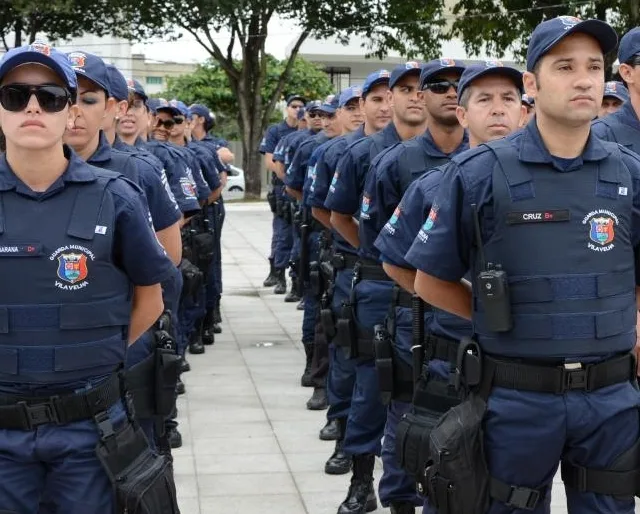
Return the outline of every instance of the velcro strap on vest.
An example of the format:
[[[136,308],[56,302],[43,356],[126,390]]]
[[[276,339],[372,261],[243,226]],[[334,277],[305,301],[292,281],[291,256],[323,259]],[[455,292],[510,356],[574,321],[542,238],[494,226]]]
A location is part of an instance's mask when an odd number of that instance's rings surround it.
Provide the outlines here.
[[[370,260],[364,261],[361,258],[358,262],[358,271],[360,280],[385,281],[393,281],[385,272],[381,264]]]
[[[107,410],[122,398],[119,375],[115,373],[108,379],[96,387],[85,392],[51,397],[25,397],[0,394],[0,429],[25,430],[32,430],[40,425],[52,423],[51,424],[63,425],[73,422],[92,418],[99,413]]]
[[[509,284],[511,302],[515,304],[526,303],[546,302],[564,300],[594,299],[634,292],[635,277],[633,269],[631,271],[593,275],[581,275],[557,277],[536,277],[513,280]]]
[[[515,486],[510,485],[491,476],[490,481],[490,496],[495,499],[503,503],[507,506],[515,509],[528,510],[534,510],[539,503],[540,499],[544,499],[546,492],[546,487],[537,489]]]
[[[97,184],[90,188],[78,188],[74,205],[67,231],[67,235],[86,240],[93,240],[95,233],[97,223],[103,203],[103,198],[108,185],[110,181],[116,179],[120,174],[104,170],[103,173],[109,176],[98,178]]]
[[[629,327],[635,326],[637,315],[635,300],[625,309],[617,311],[611,311],[594,314],[547,314],[541,315],[513,314],[514,326],[508,335],[513,339],[542,339],[549,340],[558,339],[562,340],[583,339],[601,339],[622,334],[629,331]],[[489,331],[481,315],[474,322],[474,328],[478,334],[491,336],[495,333]]]
[[[632,354],[625,354],[602,362],[590,364],[569,364],[562,366],[555,366],[531,365],[522,363],[499,360],[486,356],[484,360],[485,372],[492,375],[491,384],[495,387],[546,393],[563,394],[568,391],[575,390],[590,392],[612,385],[629,381],[634,379],[636,366],[635,359]]]
[[[34,305],[6,306],[0,308],[0,332],[5,334],[25,330],[52,329],[73,330],[115,326],[128,326],[131,309],[130,301],[122,297],[117,297],[109,300],[74,304],[52,305]]]
[[[433,359],[451,362],[456,362],[459,345],[459,341],[454,340],[430,334],[426,334],[424,343],[425,347],[425,359],[428,361]]]
[[[563,460],[561,463],[561,473],[562,479],[565,485],[582,493],[589,492],[602,495],[621,496],[634,496],[640,493],[640,469],[628,471],[617,471],[596,469],[579,466]]]

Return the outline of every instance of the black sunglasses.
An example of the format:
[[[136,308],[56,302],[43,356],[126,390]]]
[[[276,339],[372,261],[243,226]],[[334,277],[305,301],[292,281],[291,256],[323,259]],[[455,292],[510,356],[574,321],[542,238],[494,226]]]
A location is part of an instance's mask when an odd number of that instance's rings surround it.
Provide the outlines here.
[[[165,129],[170,130],[175,126],[176,122],[172,119],[165,120],[157,119],[156,126],[156,128],[158,128],[162,125]]]
[[[180,124],[184,123],[185,119],[185,117],[181,116],[176,116],[172,119],[174,120],[176,124],[180,125]]]
[[[61,86],[53,85],[10,84],[0,87],[0,104],[5,110],[13,112],[20,112],[26,108],[32,95],[35,95],[40,106],[44,112],[53,113],[62,111],[71,100],[71,96],[68,90]]]
[[[315,118],[319,118],[323,117],[322,113],[314,111],[308,113],[309,118],[313,119]]]
[[[459,81],[440,80],[435,82],[426,83],[423,88],[423,90],[429,90],[436,94],[446,94],[451,86],[455,90],[457,90],[459,83]]]

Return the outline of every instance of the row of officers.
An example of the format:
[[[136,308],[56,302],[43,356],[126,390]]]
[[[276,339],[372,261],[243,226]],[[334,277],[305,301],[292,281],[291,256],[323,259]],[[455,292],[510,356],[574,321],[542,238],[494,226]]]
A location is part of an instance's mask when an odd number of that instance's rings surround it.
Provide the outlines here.
[[[232,155],[224,141],[209,134],[215,118],[205,105],[149,98],[141,85],[95,55],[81,51],[64,54],[44,42],[8,50],[0,62],[0,122],[3,150],[0,160],[0,378],[0,513],[5,514],[179,514],[170,450],[182,444],[176,421],[176,395],[185,392],[178,375],[190,368],[184,357],[187,346],[196,355],[221,332],[220,300],[222,292],[220,238],[225,213],[221,196]]]
[[[275,294],[287,292],[285,269],[291,267],[292,289],[287,297],[303,307],[302,341],[307,357],[301,385],[315,387],[307,408],[329,410],[319,438],[335,440],[335,449],[324,466],[327,474],[351,474],[350,486],[337,514],[361,514],[378,509],[373,476],[376,455],[382,458],[383,472],[378,487],[379,500],[394,513],[476,514],[550,513],[552,480],[560,466],[570,512],[632,514],[640,491],[640,395],[637,384],[637,298],[640,270],[640,27],[620,38],[606,22],[562,16],[542,22],[531,34],[524,73],[494,60],[469,64],[446,58],[372,72],[360,87],[349,87],[321,102],[289,97],[286,120],[267,129],[261,148],[274,180],[269,202],[274,213],[270,274],[264,285],[276,285]],[[605,56],[617,48],[622,82],[605,83]]]

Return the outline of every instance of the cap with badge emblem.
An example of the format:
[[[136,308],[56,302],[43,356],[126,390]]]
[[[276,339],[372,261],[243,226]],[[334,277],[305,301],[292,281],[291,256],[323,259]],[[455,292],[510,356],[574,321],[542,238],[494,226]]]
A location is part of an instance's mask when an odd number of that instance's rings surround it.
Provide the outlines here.
[[[389,71],[385,69],[381,69],[374,72],[368,75],[365,80],[362,87],[362,97],[365,98],[370,91],[376,86],[380,84],[388,85],[390,80],[391,75]]]
[[[342,108],[343,107],[352,100],[362,98],[362,89],[358,86],[352,86],[343,90],[340,94],[339,98],[338,107]]]
[[[446,72],[462,74],[465,69],[465,65],[460,61],[449,58],[438,58],[440,59],[435,59],[428,62],[423,66],[420,77],[420,87],[423,91],[429,82],[439,74]]]
[[[75,51],[66,54],[77,77],[83,77],[97,85],[111,96],[110,84],[107,66],[101,57],[96,55],[80,51]]]
[[[339,95],[332,95],[327,96],[318,109],[323,112],[329,114],[334,114],[339,106]]]
[[[627,89],[622,82],[610,81],[605,83],[603,98],[615,98],[623,102],[629,101],[629,93]]]
[[[128,86],[125,78],[117,68],[117,67],[111,64],[107,64],[107,73],[109,81],[109,85],[112,97],[119,101],[124,101],[128,100]]]
[[[520,93],[523,93],[522,72],[512,67],[504,66],[501,61],[493,60],[488,60],[482,63],[469,65],[462,73],[457,90],[458,98],[460,98],[467,87],[474,81],[482,77],[491,75],[498,76],[503,76],[512,80]]]
[[[421,68],[420,64],[416,61],[410,61],[403,64],[396,66],[392,71],[390,75],[389,85],[390,89],[394,88],[401,79],[406,76],[410,75],[414,75],[419,76],[421,72]]]

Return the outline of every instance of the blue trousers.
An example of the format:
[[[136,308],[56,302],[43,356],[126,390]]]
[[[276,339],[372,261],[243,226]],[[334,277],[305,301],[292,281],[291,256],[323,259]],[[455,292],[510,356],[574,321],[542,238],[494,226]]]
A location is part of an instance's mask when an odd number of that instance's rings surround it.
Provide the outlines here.
[[[181,337],[179,326],[179,314],[180,300],[183,283],[183,279],[182,274],[176,266],[171,278],[162,283],[164,308],[171,310],[172,325],[174,333],[172,334],[178,343]]]
[[[387,415],[386,408],[381,402],[378,378],[373,359],[358,359],[356,366],[356,379],[351,406],[348,417],[344,448],[345,452],[353,455],[373,453],[380,456],[382,438]],[[354,287],[356,306],[356,322],[360,327],[372,330],[374,325],[383,323],[388,313],[392,297],[392,282],[364,280],[358,282]]]
[[[272,233],[269,258],[271,260],[275,260],[275,255],[277,243],[277,228],[278,230],[276,219],[278,218],[275,213],[273,213],[272,224]]]
[[[223,290],[222,280],[221,237],[222,228],[225,217],[225,211],[224,204],[221,198],[219,201],[207,207],[209,219],[213,219],[217,220],[214,226],[217,230],[214,230],[215,249],[214,256],[208,270],[206,289],[206,309],[213,309],[221,297]],[[274,240],[272,236],[272,253],[270,258],[273,258]]]
[[[112,486],[95,453],[95,449],[99,439],[97,426],[92,419],[59,426],[51,424],[43,425],[32,431],[10,430],[0,429],[0,508],[3,512],[19,514],[59,514],[114,514],[114,502]],[[126,421],[126,414],[121,402],[108,409],[108,413],[115,428],[119,428]]]
[[[346,358],[345,352],[331,344],[329,348],[330,361],[327,382],[327,392],[329,407],[327,414],[328,419],[347,417],[350,410],[356,375],[356,360]],[[332,305],[334,316],[339,316],[341,312],[342,302],[348,298],[350,293],[353,275],[353,269],[349,268],[337,271],[336,275]]]
[[[198,329],[197,323],[205,316],[206,310],[206,287],[204,284],[200,289],[199,293],[197,297],[189,296],[183,298],[180,304],[179,313],[179,330],[181,337],[178,343],[178,353],[183,356],[186,349],[190,338],[194,331]]]
[[[315,336],[315,327],[319,306],[319,301],[316,295],[311,289],[310,284],[306,282],[304,290],[304,306],[302,326],[302,340],[303,344],[310,344],[314,342]],[[319,236],[319,232],[312,232],[308,237],[308,245],[309,263],[318,259],[319,249],[318,244]]]

